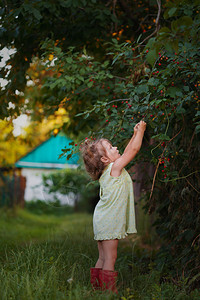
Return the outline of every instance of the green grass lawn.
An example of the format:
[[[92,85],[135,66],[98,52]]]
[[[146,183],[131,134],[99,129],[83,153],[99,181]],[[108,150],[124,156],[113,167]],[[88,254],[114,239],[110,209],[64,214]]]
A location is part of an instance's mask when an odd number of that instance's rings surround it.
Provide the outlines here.
[[[190,299],[199,299],[199,291],[195,290],[187,296],[186,292],[184,282],[180,282],[179,286],[174,285],[170,279],[161,282],[159,272],[155,269],[149,253],[147,249],[140,249],[138,241],[134,235],[119,241],[118,256],[116,264],[116,269],[119,273],[118,287],[119,295],[115,295],[101,292],[93,292],[90,285],[90,267],[94,266],[98,257],[98,251],[96,241],[93,240],[92,221],[92,215],[82,213],[65,215],[60,217],[51,215],[36,215],[26,210],[18,209],[14,211],[0,209],[0,299],[38,300],[49,299],[47,300],[72,299],[139,299],[143,300],[150,299],[181,299],[185,300]]]

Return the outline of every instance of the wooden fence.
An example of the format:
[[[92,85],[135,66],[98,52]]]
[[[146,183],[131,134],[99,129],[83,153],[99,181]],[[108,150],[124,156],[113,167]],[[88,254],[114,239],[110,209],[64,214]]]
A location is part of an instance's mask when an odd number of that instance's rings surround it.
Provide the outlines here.
[[[26,183],[26,178],[20,175],[16,175],[14,171],[7,174],[4,172],[0,170],[0,207],[4,206],[11,207],[17,205],[21,207],[24,207],[24,195]]]

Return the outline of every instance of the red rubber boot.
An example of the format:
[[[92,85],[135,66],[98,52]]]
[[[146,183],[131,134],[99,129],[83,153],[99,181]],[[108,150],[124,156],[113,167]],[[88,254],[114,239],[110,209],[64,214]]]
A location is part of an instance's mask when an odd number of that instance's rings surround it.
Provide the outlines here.
[[[93,289],[95,290],[99,290],[100,288],[99,277],[99,273],[101,269],[102,271],[102,268],[90,268],[90,281]]]
[[[99,280],[101,289],[105,291],[105,290],[109,290],[113,292],[114,293],[118,294],[117,287],[116,289],[116,284],[117,280],[118,272],[109,270],[100,270],[99,273]]]

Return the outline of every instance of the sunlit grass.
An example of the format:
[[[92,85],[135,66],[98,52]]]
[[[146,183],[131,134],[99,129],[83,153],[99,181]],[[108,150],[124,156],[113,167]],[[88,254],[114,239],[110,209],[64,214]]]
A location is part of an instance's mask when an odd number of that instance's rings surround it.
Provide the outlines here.
[[[18,210],[13,213],[12,211],[1,211],[0,228],[1,228],[0,241],[1,245],[0,268],[0,299],[28,299],[41,300],[46,299],[50,300],[57,299],[139,299],[197,299],[197,290],[188,296],[184,289],[184,284],[180,287],[173,285],[170,281],[161,283],[159,273],[154,267],[147,250],[140,249],[137,240],[132,237],[119,241],[118,258],[116,264],[116,269],[119,273],[118,284],[119,296],[101,292],[93,292],[90,283],[90,267],[94,267],[96,261],[98,256],[97,243],[93,240],[92,223],[92,215],[86,214],[72,214],[60,217],[40,215],[41,216],[34,215],[25,210]]]

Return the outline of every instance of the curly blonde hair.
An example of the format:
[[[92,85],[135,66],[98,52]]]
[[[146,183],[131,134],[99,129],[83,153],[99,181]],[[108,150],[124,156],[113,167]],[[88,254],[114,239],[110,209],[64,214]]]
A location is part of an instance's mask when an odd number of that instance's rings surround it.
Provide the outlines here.
[[[107,139],[102,138],[95,140],[91,140],[87,139],[81,146],[81,151],[84,163],[86,170],[89,174],[93,180],[95,180],[99,179],[102,174],[105,167],[104,163],[100,160],[102,156],[106,156],[106,152],[105,149],[102,144],[103,141],[107,141],[110,143]]]

